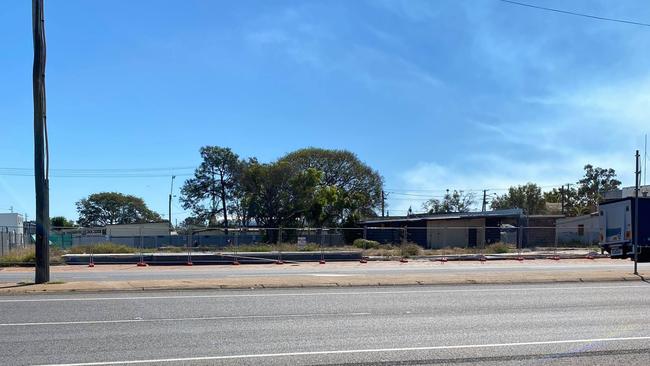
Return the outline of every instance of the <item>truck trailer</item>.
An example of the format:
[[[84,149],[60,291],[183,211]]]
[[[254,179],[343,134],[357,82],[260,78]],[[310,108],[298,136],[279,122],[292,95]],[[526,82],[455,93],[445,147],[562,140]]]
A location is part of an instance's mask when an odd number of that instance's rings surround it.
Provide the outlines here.
[[[611,258],[618,258],[622,259],[635,257],[633,248],[636,222],[635,221],[636,208],[635,203],[635,198],[629,197],[602,202],[599,206],[599,224],[600,228],[599,241],[600,246],[603,251],[609,253]],[[637,248],[639,261],[650,261],[650,198],[643,197],[639,197],[638,202],[638,246]]]

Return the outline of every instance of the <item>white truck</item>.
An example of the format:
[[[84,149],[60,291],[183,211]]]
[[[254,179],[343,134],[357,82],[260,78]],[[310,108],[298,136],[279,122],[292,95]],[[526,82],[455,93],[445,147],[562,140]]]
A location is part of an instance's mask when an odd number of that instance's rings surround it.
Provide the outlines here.
[[[599,223],[600,229],[599,242],[602,250],[609,253],[612,258],[632,258],[634,254],[633,248],[635,228],[635,199],[629,197],[604,202],[599,205]],[[650,198],[645,198],[639,197],[639,204],[638,257],[640,261],[650,261]]]

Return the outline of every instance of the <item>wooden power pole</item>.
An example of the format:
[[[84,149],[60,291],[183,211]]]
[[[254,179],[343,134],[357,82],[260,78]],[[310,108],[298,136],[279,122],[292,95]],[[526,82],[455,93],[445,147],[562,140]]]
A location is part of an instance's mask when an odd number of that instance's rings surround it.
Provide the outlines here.
[[[46,48],[44,24],[44,7],[43,0],[32,0],[32,20],[34,53],[33,72],[34,125],[34,164],[35,176],[36,220],[36,254],[35,283],[48,283],[50,278],[49,257],[49,229],[50,225],[49,210],[49,183],[48,179],[49,171],[47,140],[46,109],[45,80]]]

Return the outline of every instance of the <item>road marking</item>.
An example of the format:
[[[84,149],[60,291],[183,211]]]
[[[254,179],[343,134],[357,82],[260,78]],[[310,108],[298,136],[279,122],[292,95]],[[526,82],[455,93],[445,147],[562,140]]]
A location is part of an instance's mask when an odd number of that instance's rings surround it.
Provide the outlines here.
[[[189,321],[224,320],[240,319],[244,320],[251,319],[264,319],[287,318],[325,317],[338,316],[364,316],[371,315],[371,313],[358,312],[356,313],[322,313],[300,314],[262,315],[234,316],[200,317],[174,318],[146,319],[133,319],[111,320],[68,321],[52,322],[37,322],[15,323],[0,323],[0,327],[25,326],[41,326],[64,325],[76,325],[99,324],[109,324],[153,322],[174,322]]]
[[[393,348],[366,349],[346,350],[316,351],[276,353],[211,356],[180,358],[155,359],[143,360],[117,361],[95,362],[41,365],[44,366],[95,366],[128,364],[164,363],[175,362],[206,361],[219,360],[247,359],[281,357],[309,356],[320,355],[352,354],[365,353],[381,353],[394,352],[448,350],[509,347],[568,344],[587,343],[620,342],[627,341],[650,340],[650,336],[641,336],[637,337],[601,338],[546,341],[539,341],[508,343],[480,344],[457,345]]]
[[[325,292],[281,293],[260,293],[256,294],[250,293],[246,294],[190,295],[164,296],[144,296],[122,297],[98,297],[76,298],[45,298],[29,299],[25,298],[21,299],[0,299],[0,303],[44,302],[88,301],[127,301],[150,300],[203,299],[251,298],[292,297],[329,296],[353,296],[376,295],[423,294],[452,293],[496,293],[500,292],[553,291],[596,290],[622,290],[640,288],[650,289],[650,285],[627,285],[625,286],[586,286],[564,287],[532,287],[510,288],[483,288],[439,290],[405,290],[371,291]]]
[[[353,276],[350,274],[339,274],[331,273],[333,274],[323,273],[319,273],[315,274],[307,274],[314,277],[344,277]]]

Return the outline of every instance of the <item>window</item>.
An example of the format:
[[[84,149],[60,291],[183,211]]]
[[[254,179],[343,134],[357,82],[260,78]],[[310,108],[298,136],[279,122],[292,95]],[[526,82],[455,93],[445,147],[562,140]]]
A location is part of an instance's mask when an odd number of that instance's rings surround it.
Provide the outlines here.
[[[578,227],[578,235],[580,236],[584,236],[584,224],[579,224]]]

